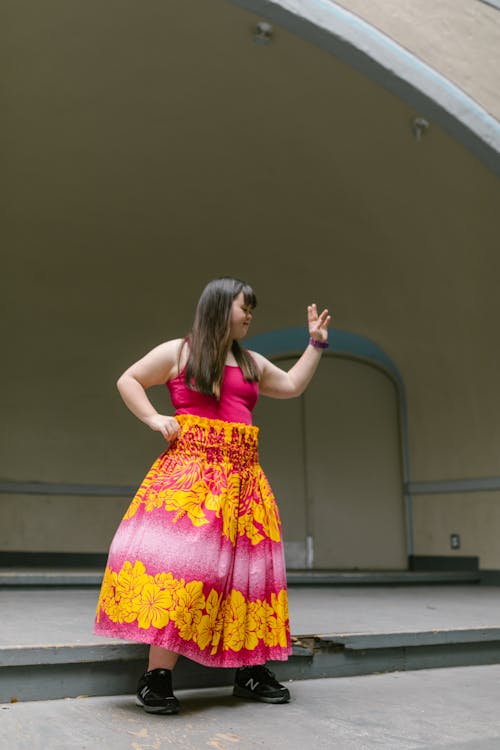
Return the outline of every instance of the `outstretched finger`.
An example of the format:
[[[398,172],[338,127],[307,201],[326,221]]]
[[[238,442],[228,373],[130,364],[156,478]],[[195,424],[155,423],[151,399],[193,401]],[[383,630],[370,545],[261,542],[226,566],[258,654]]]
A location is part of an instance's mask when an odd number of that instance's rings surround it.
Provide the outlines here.
[[[327,309],[325,309],[321,314],[318,319],[318,324],[321,328],[324,325],[326,320],[330,317]]]
[[[314,321],[318,319],[317,307],[315,303],[311,304],[313,305],[308,306],[308,318],[310,321]]]

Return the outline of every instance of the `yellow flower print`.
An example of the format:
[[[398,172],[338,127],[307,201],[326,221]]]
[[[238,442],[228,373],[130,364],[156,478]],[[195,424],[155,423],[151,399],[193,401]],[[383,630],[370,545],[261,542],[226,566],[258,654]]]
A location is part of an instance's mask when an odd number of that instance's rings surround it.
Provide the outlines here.
[[[208,489],[211,495],[218,496],[227,488],[227,475],[230,468],[227,464],[215,464],[213,465],[209,465],[206,470],[204,475],[204,479],[207,484]]]
[[[138,607],[136,599],[151,577],[145,572],[145,568],[142,562],[136,561],[133,567],[131,561],[126,561],[117,575],[115,594],[115,601],[117,605],[115,616],[118,622],[133,622],[137,617]]]
[[[197,628],[197,623],[194,622],[192,613],[186,609],[181,609],[175,613],[175,623],[179,633],[179,635],[183,640],[196,642]]]
[[[237,536],[238,521],[237,514],[237,508],[238,498],[232,493],[230,485],[223,494],[219,496],[212,495],[208,495],[205,502],[205,507],[209,510],[214,511],[217,517],[222,517],[223,526],[222,530],[222,534],[234,544]]]
[[[228,605],[227,599],[223,599],[220,593],[220,603],[215,620],[215,623],[213,631],[212,646],[211,654],[216,654],[219,648],[219,645],[222,637],[226,612]]]
[[[257,632],[258,623],[257,618],[251,608],[247,606],[247,613],[244,630],[245,636],[244,647],[249,650],[254,650],[258,646],[259,638]]]
[[[245,640],[245,625],[247,606],[245,599],[240,591],[232,590],[229,598],[224,621],[224,641],[223,646],[224,650],[230,649],[234,651],[239,651],[243,648]]]
[[[246,536],[253,545],[258,545],[265,537],[277,542],[281,541],[280,521],[273,493],[258,463],[256,435],[242,437],[228,424],[221,425],[220,429],[193,423],[183,414],[179,418],[182,428],[182,436],[166,451],[153,464],[123,517],[124,521],[133,517],[141,505],[149,512],[159,512],[162,508],[173,513],[171,521],[175,523],[186,516],[195,527],[211,523],[207,511],[212,511],[222,522],[222,535],[234,545],[238,536]],[[215,448],[208,461],[204,446],[214,444]]]
[[[117,616],[118,610],[118,606],[116,602],[116,583],[118,579],[118,574],[107,565],[102,581],[101,588],[97,605],[96,618],[98,623],[101,618],[101,609],[112,619],[114,619],[112,615]]]
[[[130,561],[126,561],[123,565],[117,577],[116,590],[117,599],[128,599],[132,600],[139,595],[144,585],[149,582],[150,576],[146,573],[144,564],[140,561],[135,561],[134,567]]]
[[[179,604],[183,605],[191,611],[196,622],[198,622],[201,618],[201,613],[205,606],[205,597],[203,593],[203,581],[191,581],[178,591],[179,599]]]
[[[209,510],[214,511],[217,517],[220,517],[221,505],[221,495],[215,495],[208,492],[205,499],[205,508]]]
[[[204,649],[212,642],[213,634],[214,636],[213,625],[211,619],[208,615],[204,615],[201,619],[197,631],[197,642],[200,649]]]
[[[252,603],[246,601],[241,592],[233,590],[229,598],[224,620],[224,648],[239,652],[243,647],[247,649],[252,650],[257,647],[259,639],[257,632],[258,621],[256,615],[255,607],[252,607]]]
[[[139,607],[139,603],[137,598],[131,599],[123,596],[117,603],[116,616],[118,622],[122,623],[123,622],[129,623],[134,622],[137,618]]]
[[[258,474],[256,467],[252,467],[252,470],[242,472],[241,477],[241,492],[240,513],[245,514],[251,512],[254,504],[259,501],[258,488]]]
[[[151,512],[157,509],[162,507],[163,503],[163,499],[161,491],[154,489],[150,489],[144,501],[144,507],[146,512]]]
[[[266,621],[273,611],[269,604],[260,600],[256,600],[248,603],[248,610],[255,624],[255,631],[258,638],[263,640],[266,627]]]
[[[222,534],[234,544],[237,538],[238,526],[238,510],[240,483],[239,476],[235,473],[231,473],[228,478],[228,484],[226,492],[220,498],[220,504],[223,523],[223,527]]]
[[[185,584],[184,580],[180,581],[174,578],[171,572],[167,573],[164,572],[157,574],[154,578],[155,583],[162,589],[170,591],[172,593],[173,597],[177,591],[181,588],[183,588]]]
[[[274,592],[271,595],[271,604],[278,618],[285,622],[288,620],[289,613],[288,610],[288,599],[286,590],[282,589],[277,596]]]
[[[111,609],[115,599],[115,590],[117,579],[117,573],[107,566],[105,570],[101,587],[99,599],[96,612],[97,622],[100,622],[100,613],[101,607],[107,614],[107,608]]]
[[[163,590],[159,586],[152,582],[145,585],[136,601],[138,626],[144,629],[148,629],[151,625],[156,628],[162,628],[166,626],[170,618],[169,609],[171,608],[173,599],[171,591]]]
[[[262,527],[267,537],[274,541],[278,542],[281,540],[280,523],[276,502],[268,481],[262,473],[258,484],[259,485],[262,502],[254,504],[253,509],[255,519]]]
[[[202,616],[198,628],[197,642],[200,649],[204,649],[210,644],[216,647],[220,639],[221,631],[222,619],[219,614],[222,595],[218,595],[216,591],[212,589],[206,600],[206,608],[207,614]]]
[[[124,622],[120,615],[120,604],[114,599],[106,602],[104,606],[103,605],[103,610],[112,622]]]
[[[98,622],[102,611],[115,623],[136,623],[141,630],[160,629],[169,626],[173,627],[181,638],[198,645],[200,651],[209,648],[214,656],[222,650],[240,651],[244,648],[250,651],[255,650],[262,643],[268,647],[287,647],[289,630],[288,617],[288,602],[286,589],[270,594],[270,600],[247,600],[242,592],[234,589],[226,595],[213,589],[205,598],[202,581],[190,581],[186,583],[184,579],[176,579],[171,572],[161,572],[154,576],[147,573],[142,561],[125,561],[120,571],[116,572],[107,566],[103,579],[96,616]]]
[[[176,516],[174,522],[183,516],[187,514],[190,520],[194,526],[207,525],[208,521],[202,507],[206,494],[206,486],[202,483],[198,484],[189,491],[177,491],[169,493],[165,498],[165,509],[169,511],[178,511]]]
[[[137,492],[125,514],[122,520],[126,520],[133,517],[142,503],[152,484],[157,480],[160,475],[160,467],[162,460],[161,455],[154,463],[148,472]]]
[[[177,591],[178,602],[176,610],[171,613],[171,617],[179,631],[179,635],[185,640],[194,640],[196,643],[197,631],[197,627],[201,620],[202,616],[202,612],[205,606],[205,598],[203,592],[203,583],[200,581],[193,581]]]
[[[169,467],[168,474],[168,484],[169,488],[177,491],[188,490],[198,483],[202,478],[202,464],[198,458],[193,459],[189,457],[184,457],[178,456],[177,462],[173,466]]]
[[[289,627],[288,622],[288,603],[286,590],[281,590],[278,595],[271,593],[271,606],[266,602],[262,602],[262,636],[264,641],[267,646],[272,647],[279,645],[285,648],[288,644],[287,636]]]
[[[273,616],[267,618],[266,623],[266,628],[263,639],[265,644],[269,647],[273,647],[277,645],[278,641],[278,626],[276,618]]]
[[[278,597],[274,592],[271,596],[271,604],[276,615],[276,632],[279,646],[287,647],[287,629],[289,617],[288,612],[288,599],[286,590],[279,591]]]
[[[142,495],[136,494],[129,506],[125,514],[124,515],[122,520],[127,520],[133,517],[136,513],[142,501]]]
[[[261,534],[253,522],[253,518],[251,514],[246,514],[238,517],[238,536],[247,536],[254,546],[266,538]]]
[[[206,600],[205,608],[212,621],[215,623],[218,615],[223,594],[219,594],[213,589],[212,589]]]

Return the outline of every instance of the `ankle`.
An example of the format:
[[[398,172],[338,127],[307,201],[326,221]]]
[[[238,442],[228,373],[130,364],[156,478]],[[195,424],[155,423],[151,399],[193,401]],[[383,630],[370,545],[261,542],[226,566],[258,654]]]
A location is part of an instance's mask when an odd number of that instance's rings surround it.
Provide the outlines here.
[[[171,671],[174,669],[179,655],[176,652],[156,646],[150,646],[148,665],[148,671],[152,671],[154,669],[165,669]]]

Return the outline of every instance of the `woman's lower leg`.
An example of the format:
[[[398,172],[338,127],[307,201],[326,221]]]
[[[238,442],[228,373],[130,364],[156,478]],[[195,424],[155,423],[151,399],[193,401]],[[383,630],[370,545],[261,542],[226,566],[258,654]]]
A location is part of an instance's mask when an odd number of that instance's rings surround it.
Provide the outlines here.
[[[159,668],[164,669],[172,670],[177,662],[178,656],[176,652],[150,644],[148,671]]]

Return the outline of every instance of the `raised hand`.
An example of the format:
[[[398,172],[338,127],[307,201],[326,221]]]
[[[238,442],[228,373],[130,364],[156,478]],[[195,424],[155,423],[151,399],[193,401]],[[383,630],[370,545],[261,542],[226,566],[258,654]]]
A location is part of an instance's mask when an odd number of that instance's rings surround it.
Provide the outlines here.
[[[321,342],[326,342],[328,338],[328,328],[331,318],[326,308],[319,316],[318,314],[316,304],[314,303],[307,307],[309,332],[310,336],[315,340]]]

